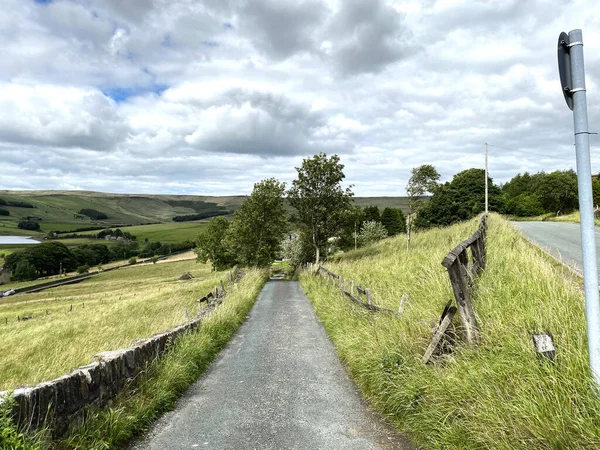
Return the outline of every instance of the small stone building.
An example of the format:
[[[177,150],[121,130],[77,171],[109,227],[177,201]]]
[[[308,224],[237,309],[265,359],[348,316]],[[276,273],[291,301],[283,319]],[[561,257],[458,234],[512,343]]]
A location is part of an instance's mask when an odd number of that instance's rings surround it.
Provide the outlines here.
[[[1,267],[0,268],[0,285],[5,283],[9,283],[11,279],[10,275],[10,271],[5,267],[3,266]]]

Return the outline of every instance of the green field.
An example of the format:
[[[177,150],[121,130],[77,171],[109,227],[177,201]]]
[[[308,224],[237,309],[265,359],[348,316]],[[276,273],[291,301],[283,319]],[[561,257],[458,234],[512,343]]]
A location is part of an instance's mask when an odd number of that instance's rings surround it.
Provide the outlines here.
[[[70,232],[80,228],[97,226],[105,228],[147,224],[162,224],[170,225],[162,230],[150,229],[148,235],[143,235],[142,239],[146,237],[166,242],[174,242],[192,238],[193,231],[188,231],[187,222],[173,222],[172,218],[176,216],[196,214],[217,207],[225,208],[231,213],[237,210],[245,196],[228,196],[218,197],[183,195],[114,194],[86,191],[0,191],[0,198],[9,201],[26,201],[36,208],[27,208],[7,206],[11,216],[0,216],[0,235],[28,235],[40,238],[49,232],[58,231]],[[400,207],[406,212],[408,207],[407,197],[357,197],[353,199],[357,206],[377,205],[382,209],[387,206]],[[42,218],[40,224],[42,232],[25,231],[17,228],[18,221],[24,216],[32,216]],[[95,209],[106,214],[109,219],[101,220],[94,220],[87,218],[78,218],[76,213],[85,208]],[[180,239],[173,233],[182,231],[185,239]],[[293,213],[293,209],[286,200],[286,210]],[[181,230],[176,225],[182,225]]]
[[[142,242],[146,239],[155,242],[160,242],[173,243],[185,241],[195,241],[199,233],[203,232],[206,227],[207,221],[191,221],[189,222],[175,222],[133,226],[121,229],[135,235],[138,242]],[[77,234],[95,235],[99,231],[91,231],[89,232],[83,232]]]
[[[72,369],[90,362],[95,353],[131,345],[133,341],[171,328],[185,321],[184,307],[192,315],[197,311],[196,300],[212,289],[219,279],[226,279],[226,273],[211,272],[210,265],[197,264],[194,260],[125,268],[105,273],[78,284],[54,288],[37,293],[16,295],[0,299],[0,353],[2,357],[0,368],[0,390],[13,388],[20,385],[32,384],[57,377]],[[248,271],[247,282],[262,282],[264,276],[257,271]],[[178,281],[178,277],[185,272],[189,272],[196,278],[188,281]],[[16,321],[19,316],[33,316],[30,320],[23,322]]]
[[[444,306],[453,296],[448,275],[441,262],[446,253],[477,229],[476,220],[446,228],[414,234],[409,253],[403,235],[385,240],[373,246],[343,255],[338,262],[325,264],[330,270],[371,289],[375,304],[396,310],[403,295],[408,297],[402,317],[375,315],[357,308],[334,288],[308,273],[301,274],[302,285],[333,342],[340,357],[367,399],[424,449],[585,449],[600,448],[599,396],[593,391],[588,366],[584,304],[581,280],[528,242],[503,219],[494,214],[489,220],[487,269],[478,280],[474,304],[482,335],[482,343],[472,348],[460,340],[453,353],[433,364],[423,365],[422,358]],[[539,358],[532,344],[531,333],[553,333],[557,356],[554,363]],[[460,320],[455,317],[455,331],[461,337]]]

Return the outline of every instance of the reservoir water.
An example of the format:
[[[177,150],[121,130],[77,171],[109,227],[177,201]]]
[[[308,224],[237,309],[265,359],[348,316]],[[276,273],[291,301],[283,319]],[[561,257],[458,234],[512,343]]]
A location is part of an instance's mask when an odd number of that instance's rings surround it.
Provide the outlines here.
[[[38,244],[41,242],[26,236],[0,236],[0,245],[34,244]]]

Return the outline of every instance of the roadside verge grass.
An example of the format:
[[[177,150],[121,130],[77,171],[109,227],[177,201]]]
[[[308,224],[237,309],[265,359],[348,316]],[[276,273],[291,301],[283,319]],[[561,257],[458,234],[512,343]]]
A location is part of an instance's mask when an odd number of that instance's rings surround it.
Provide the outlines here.
[[[600,448],[599,397],[593,393],[589,376],[583,295],[580,288],[581,280],[567,269],[546,257],[498,215],[490,217],[487,269],[478,280],[474,304],[483,337],[482,343],[473,348],[460,344],[453,355],[433,365],[423,365],[421,360],[445,303],[453,297],[447,273],[440,263],[445,254],[476,230],[477,221],[415,234],[410,252],[406,252],[404,236],[388,239],[356,254],[351,252],[326,266],[334,272],[372,289],[374,303],[395,310],[403,294],[409,296],[401,318],[371,314],[354,306],[338,292],[307,272],[300,275],[301,283],[349,372],[367,399],[419,445],[429,449],[559,449]],[[539,359],[532,344],[531,333],[551,332],[558,352],[556,362]]]

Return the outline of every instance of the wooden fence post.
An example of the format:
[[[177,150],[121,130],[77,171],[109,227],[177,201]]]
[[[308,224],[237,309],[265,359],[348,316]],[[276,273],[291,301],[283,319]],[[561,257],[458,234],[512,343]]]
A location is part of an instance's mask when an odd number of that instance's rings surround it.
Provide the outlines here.
[[[231,284],[232,282],[232,275],[231,271],[229,272],[228,273],[228,283]]]
[[[446,310],[446,314],[435,332],[431,342],[427,349],[423,358],[423,363],[426,365],[435,351],[439,343],[451,322],[457,310],[453,305]]]
[[[226,291],[225,292],[224,282],[222,280],[220,280],[221,290],[224,294]]]
[[[358,300],[362,302],[362,292],[360,284],[358,284],[357,287],[357,296]]]
[[[458,258],[447,268],[460,315],[461,321],[465,329],[467,341],[470,345],[476,343],[479,339],[479,333],[476,319],[469,292],[466,269]]]
[[[367,298],[368,305],[372,305],[372,299],[371,290],[368,288],[365,289],[365,290]]]
[[[350,294],[353,295],[354,295],[354,282],[355,281],[351,280],[350,285]]]

